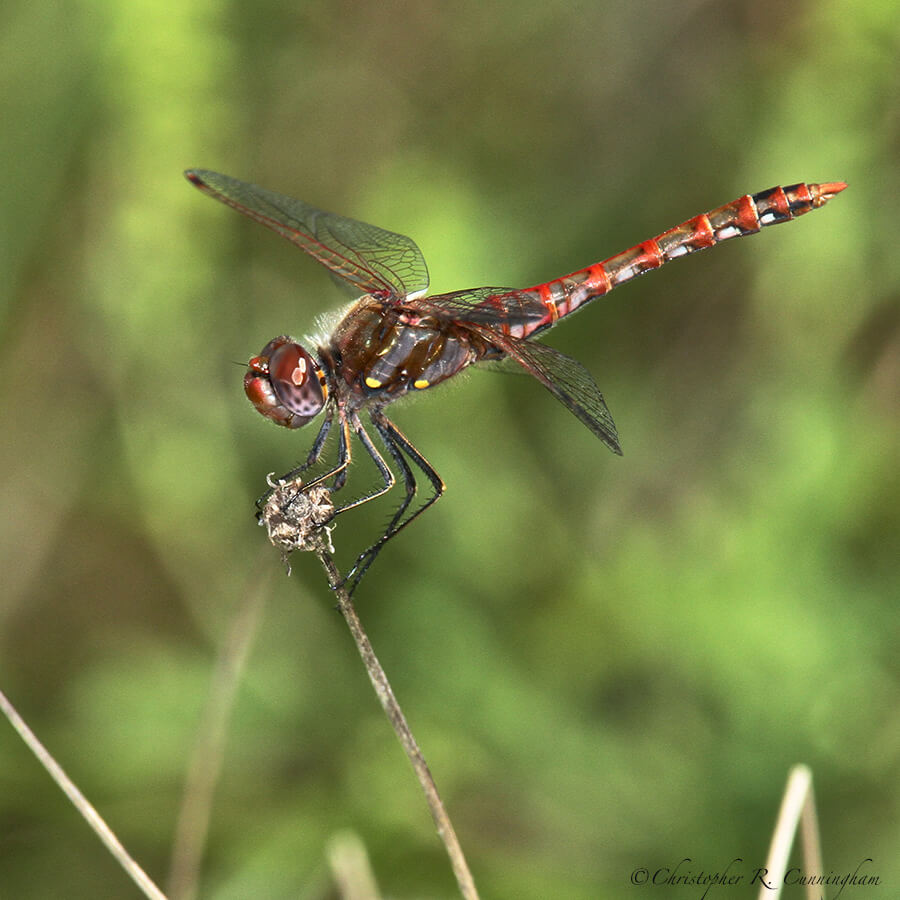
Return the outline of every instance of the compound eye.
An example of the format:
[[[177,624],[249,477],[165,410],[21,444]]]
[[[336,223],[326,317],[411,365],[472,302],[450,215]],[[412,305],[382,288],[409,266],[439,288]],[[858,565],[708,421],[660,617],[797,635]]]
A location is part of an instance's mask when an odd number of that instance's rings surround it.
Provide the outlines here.
[[[307,420],[316,416],[323,408],[325,399],[319,376],[318,362],[297,343],[282,343],[269,358],[269,378],[273,389],[280,403],[293,414]]]

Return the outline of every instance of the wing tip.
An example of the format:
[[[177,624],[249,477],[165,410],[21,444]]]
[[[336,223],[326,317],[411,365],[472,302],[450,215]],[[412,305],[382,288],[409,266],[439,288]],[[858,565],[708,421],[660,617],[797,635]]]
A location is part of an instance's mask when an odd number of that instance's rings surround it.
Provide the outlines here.
[[[583,416],[576,412],[578,416],[603,443],[607,446],[610,451],[619,456],[624,456],[617,431],[611,420],[601,421],[589,416]]]

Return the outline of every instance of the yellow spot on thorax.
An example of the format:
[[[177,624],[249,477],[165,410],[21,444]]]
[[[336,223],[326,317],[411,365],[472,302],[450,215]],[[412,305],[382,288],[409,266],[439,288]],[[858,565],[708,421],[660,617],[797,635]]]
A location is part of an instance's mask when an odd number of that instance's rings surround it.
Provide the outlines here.
[[[382,382],[370,376],[365,378],[365,382],[366,386],[372,389],[376,389],[382,387]]]

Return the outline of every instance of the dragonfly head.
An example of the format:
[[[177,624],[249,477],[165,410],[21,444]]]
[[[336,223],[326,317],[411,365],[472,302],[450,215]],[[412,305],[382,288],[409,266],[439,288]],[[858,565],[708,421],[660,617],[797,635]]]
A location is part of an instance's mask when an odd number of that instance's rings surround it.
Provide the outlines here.
[[[260,413],[280,425],[291,428],[298,428],[306,424],[324,408],[328,394],[326,379],[320,363],[300,345],[287,336],[281,336],[268,343],[259,354],[248,362],[248,370],[244,377],[244,390],[251,402]]]

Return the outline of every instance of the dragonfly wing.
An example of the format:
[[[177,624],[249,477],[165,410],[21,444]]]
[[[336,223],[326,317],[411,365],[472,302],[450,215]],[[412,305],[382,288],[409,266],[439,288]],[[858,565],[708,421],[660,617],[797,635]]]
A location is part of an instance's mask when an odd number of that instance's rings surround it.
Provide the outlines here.
[[[616,454],[622,454],[616,427],[602,395],[591,374],[583,365],[552,347],[541,343],[530,341],[506,340],[502,348],[527,371],[535,377]]]
[[[411,238],[362,222],[323,211],[296,199],[209,170],[188,170],[184,175],[199,189],[278,233],[302,249],[340,278],[364,293],[370,293],[383,300],[398,300],[407,295],[425,293],[429,281],[426,263],[419,248]]]
[[[413,304],[417,310],[440,319],[461,324],[477,325],[494,329],[529,324],[548,316],[547,309],[538,297],[526,291],[500,287],[482,287],[441,294],[417,300]]]

